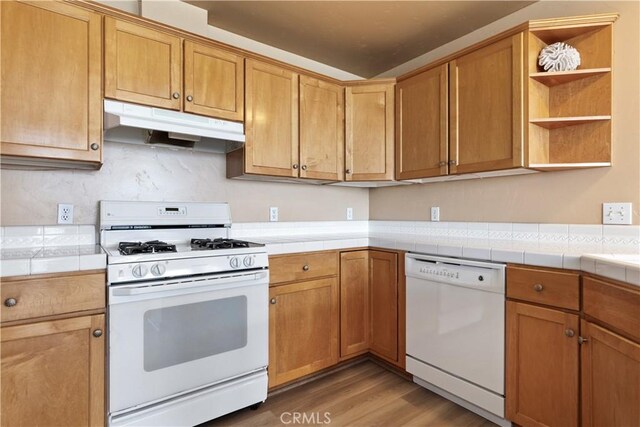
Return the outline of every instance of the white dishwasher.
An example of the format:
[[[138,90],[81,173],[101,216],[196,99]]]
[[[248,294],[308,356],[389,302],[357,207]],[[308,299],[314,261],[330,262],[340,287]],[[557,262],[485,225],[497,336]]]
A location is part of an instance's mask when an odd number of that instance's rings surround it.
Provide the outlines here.
[[[459,404],[500,425],[511,425],[504,417],[505,264],[500,264],[409,253],[406,257],[406,370],[413,375],[415,382]]]

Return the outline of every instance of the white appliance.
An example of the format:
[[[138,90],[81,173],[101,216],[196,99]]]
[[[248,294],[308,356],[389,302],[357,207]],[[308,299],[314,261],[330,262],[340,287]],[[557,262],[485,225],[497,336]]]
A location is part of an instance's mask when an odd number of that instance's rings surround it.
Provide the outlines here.
[[[189,426],[201,423],[242,408],[263,402],[267,395],[268,333],[268,258],[263,245],[228,239],[228,231],[231,221],[228,205],[218,203],[118,202],[101,201],[100,206],[100,242],[108,256],[107,276],[108,286],[108,348],[109,426]]]
[[[173,147],[191,148],[196,151],[203,151],[221,153],[225,153],[242,147],[245,140],[244,127],[242,123],[233,122],[175,111],[104,99],[104,118],[105,140],[123,143],[169,145]]]
[[[505,274],[505,265],[499,264],[408,253],[406,257],[406,370],[414,376],[415,382],[459,404],[500,425],[511,425],[504,417],[504,396]]]

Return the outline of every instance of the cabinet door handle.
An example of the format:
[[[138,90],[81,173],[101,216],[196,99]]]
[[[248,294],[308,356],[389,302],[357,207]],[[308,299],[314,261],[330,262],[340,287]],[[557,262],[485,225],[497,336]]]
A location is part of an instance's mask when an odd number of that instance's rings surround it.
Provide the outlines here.
[[[294,170],[297,170],[299,166],[298,164],[293,164],[292,167]]]
[[[447,163],[444,161],[440,161],[438,165],[441,167],[444,166],[446,166]]]
[[[192,102],[193,100],[193,96],[189,95],[186,97],[186,99],[188,102]]]
[[[301,169],[306,171],[307,170],[307,166],[306,165],[302,165],[301,168]]]
[[[351,170],[350,169],[346,169],[345,172],[347,174],[351,174]]]
[[[309,265],[304,265],[302,269],[304,270],[302,271],[309,271]]]
[[[449,163],[451,165],[455,165],[457,164],[456,160],[450,160]]]
[[[100,145],[96,143],[92,143],[90,146],[91,150],[96,151],[100,148]]]
[[[541,284],[534,284],[533,289],[537,292],[541,292],[543,289],[543,285]]]
[[[575,331],[569,328],[564,330],[566,331],[564,332],[567,337],[571,337],[570,338],[575,336]]]
[[[583,344],[587,343],[589,341],[588,338],[585,338],[581,336],[579,336],[578,339],[578,343],[582,345]]]
[[[271,298],[270,300],[270,304],[276,304],[277,301],[276,298]]]
[[[172,95],[174,99],[179,99],[180,97],[180,93],[178,92],[174,92]]]
[[[15,307],[13,306],[17,305],[17,299],[13,298],[7,298],[4,302],[4,304],[5,306],[10,308],[11,307]]]
[[[101,329],[97,329],[93,331],[92,335],[97,338],[101,337],[103,335],[103,331]]]

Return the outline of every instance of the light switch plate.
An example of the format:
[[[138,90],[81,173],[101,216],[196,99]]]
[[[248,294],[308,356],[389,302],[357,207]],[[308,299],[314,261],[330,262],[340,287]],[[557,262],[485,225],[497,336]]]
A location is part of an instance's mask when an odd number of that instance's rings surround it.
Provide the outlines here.
[[[350,207],[346,209],[346,219],[349,220],[353,220],[353,208],[350,208]]]
[[[440,214],[439,207],[431,207],[431,221],[436,222],[440,221]]]
[[[603,224],[609,224],[628,225],[632,224],[632,203],[603,203]]]
[[[279,215],[278,211],[278,207],[270,207],[269,214],[269,218],[270,222],[278,222],[278,215]]]
[[[73,220],[74,204],[58,204],[58,213],[57,224],[73,224]]]

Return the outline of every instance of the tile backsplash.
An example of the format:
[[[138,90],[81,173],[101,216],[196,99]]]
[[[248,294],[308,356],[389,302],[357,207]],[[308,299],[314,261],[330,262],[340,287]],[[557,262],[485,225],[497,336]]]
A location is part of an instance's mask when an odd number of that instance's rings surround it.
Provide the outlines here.
[[[81,245],[94,245],[96,242],[96,227],[93,225],[55,225],[53,226],[12,226],[0,227],[0,244],[3,249],[11,249],[41,247],[76,246]]]

